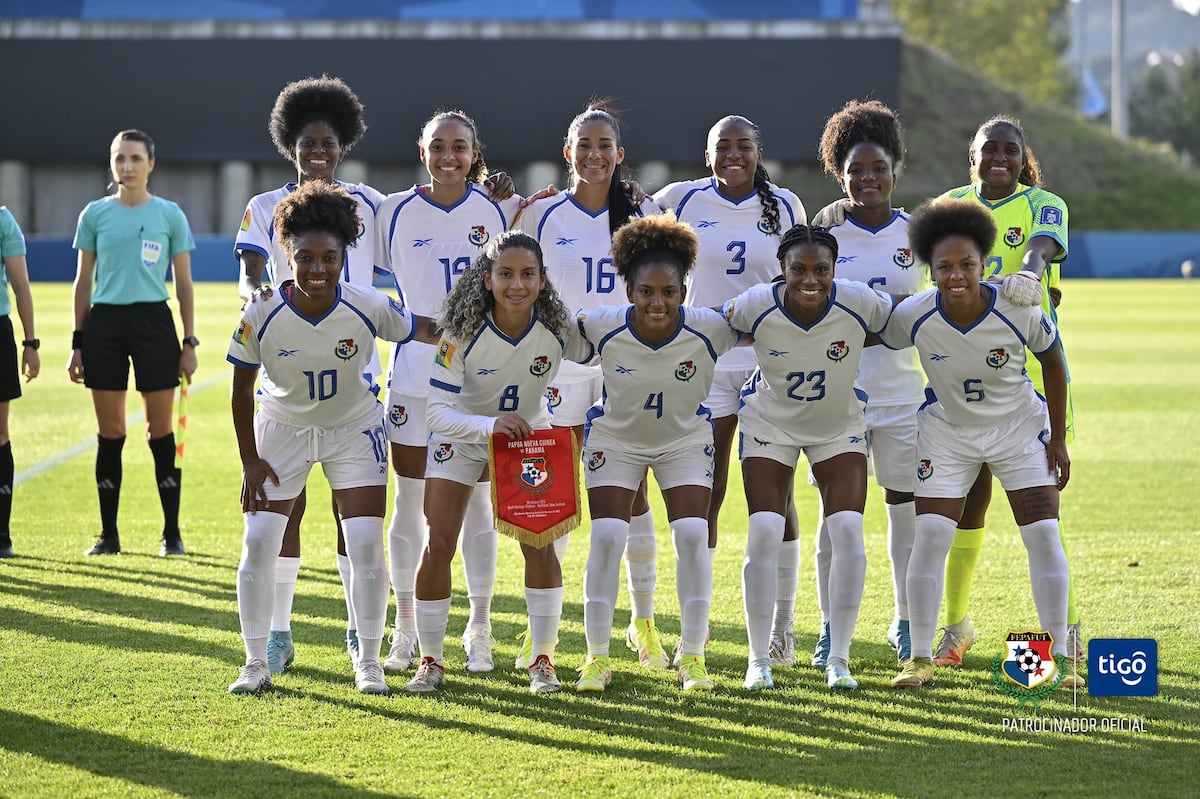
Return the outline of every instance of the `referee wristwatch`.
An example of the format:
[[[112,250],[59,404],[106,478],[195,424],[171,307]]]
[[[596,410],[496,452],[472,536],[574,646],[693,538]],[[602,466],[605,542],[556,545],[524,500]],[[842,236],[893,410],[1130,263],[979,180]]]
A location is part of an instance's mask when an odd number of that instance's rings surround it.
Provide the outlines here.
[[[183,338],[181,343],[184,345],[189,346],[196,349],[199,345],[199,341],[197,337],[193,335]]]
[[[22,341],[22,347],[26,347],[38,350],[40,346],[40,339],[35,338],[31,339],[27,339]]]

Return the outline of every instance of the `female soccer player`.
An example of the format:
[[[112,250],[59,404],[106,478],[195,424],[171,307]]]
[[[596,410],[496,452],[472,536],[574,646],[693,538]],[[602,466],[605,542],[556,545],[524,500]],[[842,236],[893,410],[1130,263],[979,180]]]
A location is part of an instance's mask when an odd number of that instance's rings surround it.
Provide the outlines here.
[[[299,187],[278,203],[273,224],[295,277],[270,296],[245,306],[227,356],[233,365],[232,414],[243,466],[244,545],[238,575],[238,603],[247,660],[229,692],[254,693],[271,686],[271,672],[266,661],[273,606],[275,564],[288,519],[314,462],[319,461],[332,488],[351,564],[349,586],[355,608],[360,651],[354,665],[356,687],[363,693],[388,693],[378,653],[386,623],[387,596],[382,531],[386,504],[387,450],[380,406],[365,371],[374,354],[376,336],[400,342],[416,337],[429,342],[437,339],[433,320],[413,316],[376,290],[340,281],[347,250],[359,237],[362,223],[356,201],[342,187],[314,180]],[[254,411],[255,380],[262,371],[258,410]]]
[[[437,316],[442,302],[472,263],[517,215],[522,199],[515,194],[497,202],[488,193],[502,197],[510,182],[491,188],[476,123],[462,111],[439,111],[424,123],[417,145],[420,157],[430,176],[429,182],[385,198],[377,214],[377,265],[392,273],[406,307],[416,313]],[[397,672],[412,666],[417,640],[413,603],[414,578],[427,530],[422,508],[427,451],[426,401],[433,358],[432,348],[415,341],[395,349],[389,373],[386,424],[396,476],[393,516],[388,531],[390,577],[396,600],[395,626],[384,669]],[[478,484],[467,506],[462,541],[464,570],[471,613],[463,638],[469,671],[489,671],[493,669],[490,611],[496,573],[497,535],[492,517],[489,483]]]
[[[501,232],[446,296],[441,321],[444,331],[433,368],[428,397],[429,456],[426,468],[424,505],[430,532],[416,574],[416,614],[422,661],[406,690],[415,693],[435,692],[444,684],[443,644],[449,616],[451,587],[450,564],[460,528],[481,482],[488,489],[488,442],[493,433],[502,433],[516,441],[550,425],[544,391],[563,359],[589,360],[593,353],[547,279],[540,246],[531,236],[518,232]],[[528,670],[532,693],[548,693],[561,689],[553,659],[563,601],[561,569],[553,546],[538,548],[522,543],[532,658]]]
[[[25,243],[21,230],[8,208],[0,205],[0,443],[0,549],[0,558],[14,557],[10,526],[14,477],[14,464],[8,426],[10,401],[21,396],[20,376],[24,375],[27,382],[37,377],[40,371],[39,341],[36,335],[32,297],[29,287]],[[9,284],[12,288],[16,307],[24,332],[18,369],[17,347],[10,316],[13,304],[8,291]]]
[[[700,247],[688,300],[689,306],[716,307],[754,284],[768,282],[779,272],[775,254],[781,233],[806,220],[805,209],[795,194],[772,183],[762,163],[763,149],[761,132],[754,123],[742,116],[727,116],[717,121],[708,132],[704,163],[711,169],[711,177],[670,184],[653,195],[658,204],[695,228]],[[735,348],[724,355],[717,364],[712,393],[703,403],[712,414],[715,453],[712,497],[708,514],[709,550],[716,551],[719,516],[727,485],[730,451],[736,428],[741,388],[755,369],[754,351],[748,348]],[[780,558],[779,593],[787,612],[786,620],[777,613],[776,622],[785,625],[788,637],[780,639],[778,657],[794,662],[791,615],[797,583],[798,542],[794,504],[788,504],[788,528]],[[631,532],[626,554],[654,558],[654,536],[637,537]],[[628,574],[636,574],[636,559],[628,557]]]
[[[584,579],[584,612],[588,655],[576,684],[576,691],[601,692],[612,679],[609,646],[614,608],[619,586],[619,562],[626,543],[635,496],[648,468],[652,468],[666,505],[677,562],[677,590],[681,616],[680,677],[684,690],[712,690],[704,656],[712,589],[712,564],[708,551],[707,511],[711,492],[713,457],[712,429],[703,401],[710,391],[717,358],[740,341],[721,314],[709,308],[683,308],[688,274],[695,264],[699,243],[691,227],[666,214],[633,220],[614,234],[611,254],[617,274],[624,280],[630,306],[602,306],[578,313],[581,329],[600,354],[604,380],[604,406],[589,412],[583,459],[591,518],[591,543]]]
[[[68,373],[73,382],[85,384],[91,391],[99,430],[95,470],[101,517],[101,535],[85,555],[119,554],[118,510],[122,478],[122,451],[125,440],[125,396],[131,359],[137,388],[143,396],[147,433],[164,520],[160,555],[178,555],[184,552],[179,527],[181,472],[175,465],[173,396],[181,375],[189,381],[197,366],[190,256],[195,246],[186,216],[177,204],[151,194],[148,183],[156,163],[153,139],[143,131],[132,129],[118,132],[110,147],[110,169],[118,192],[87,205],[79,217],[74,246],[79,251],[74,290],[74,329]],[[168,264],[172,270],[184,338],[179,342],[164,283]]]
[[[662,211],[650,197],[635,205],[620,177],[625,156],[619,122],[601,103],[592,103],[569,124],[562,153],[570,171],[570,186],[564,193],[534,202],[522,212],[515,226],[536,238],[542,246],[549,276],[570,311],[622,303],[610,250],[612,235],[632,218]],[[627,645],[638,652],[640,662],[650,668],[666,668],[670,663],[653,621],[653,598],[655,574],[654,549],[643,544],[630,553],[630,585],[635,617],[627,632]],[[581,439],[587,411],[601,398],[602,381],[599,367],[566,362],[548,391],[554,427],[571,427]],[[654,538],[654,521],[642,486],[638,490],[630,525],[630,537],[642,542]],[[527,637],[517,663],[518,669],[529,665]],[[561,559],[565,552],[568,536],[556,541]]]
[[[995,243],[996,225],[988,211],[973,201],[943,198],[923,204],[910,219],[909,236],[915,256],[930,268],[936,287],[899,303],[881,337],[890,348],[917,347],[934,396],[918,413],[916,507],[918,528],[907,577],[913,655],[892,682],[895,688],[915,688],[933,680],[932,642],[943,585],[943,569],[970,488],[984,464],[1002,481],[1028,553],[1031,584],[1040,625],[1054,637],[1053,653],[1066,652],[1068,574],[1058,527],[1059,493],[1069,480],[1070,466],[1066,446],[1067,369],[1054,323],[1041,308],[1017,305],[996,286],[983,282],[987,254]],[[1045,400],[1039,396],[1026,373],[1028,348],[1041,361]]]
[[[989,251],[984,271],[985,279],[1003,279],[1002,295],[1020,305],[1037,304],[1057,326],[1060,271],[1058,265],[1068,256],[1068,207],[1061,198],[1045,190],[1038,161],[1029,147],[1019,120],[997,115],[981,124],[968,147],[973,183],[948,191],[945,196],[973,200],[988,211],[997,225],[997,237]],[[967,612],[970,587],[983,542],[986,512],[991,500],[992,478],[985,465],[969,494],[947,562],[945,628],[934,657],[936,665],[959,666],[977,637]],[[1076,671],[1077,661],[1083,657],[1078,610],[1070,590],[1068,610],[1071,662],[1068,687],[1080,687],[1085,684]],[[1027,357],[1029,375],[1037,391],[1044,391],[1039,360]],[[1068,369],[1066,442],[1075,439]]]
[[[825,172],[836,179],[847,197],[843,223],[829,227],[839,242],[839,277],[861,282],[895,296],[907,296],[929,287],[925,274],[911,254],[907,236],[908,214],[891,205],[891,196],[904,154],[901,127],[894,111],[878,101],[850,101],[827,121],[818,147]],[[883,493],[888,523],[888,551],[891,563],[895,602],[894,616],[887,637],[902,662],[910,657],[909,621],[905,581],[916,525],[913,490],[916,470],[916,412],[923,399],[924,375],[915,351],[895,352],[883,347],[870,347],[863,351],[856,384],[869,396],[865,412],[870,462]],[[822,512],[818,527],[816,554],[817,592],[823,621],[812,665],[824,668],[830,647],[829,598],[831,544]],[[772,633],[772,659],[775,663],[776,641],[791,635],[790,627]]]
[[[893,305],[890,297],[861,283],[834,279],[840,245],[825,228],[797,225],[784,234],[777,251],[783,279],[753,287],[727,303],[726,312],[734,328],[753,335],[759,367],[743,392],[739,449],[749,517],[749,529],[743,573],[743,592],[749,642],[748,667],[743,687],[754,690],[774,688],[769,651],[771,619],[776,590],[778,552],[784,535],[784,517],[799,454],[805,453],[820,494],[833,552],[829,579],[831,648],[824,671],[831,688],[856,689],[848,664],[849,647],[860,606],[865,574],[863,520],[866,492],[866,423],[854,381],[867,334],[881,330]]]

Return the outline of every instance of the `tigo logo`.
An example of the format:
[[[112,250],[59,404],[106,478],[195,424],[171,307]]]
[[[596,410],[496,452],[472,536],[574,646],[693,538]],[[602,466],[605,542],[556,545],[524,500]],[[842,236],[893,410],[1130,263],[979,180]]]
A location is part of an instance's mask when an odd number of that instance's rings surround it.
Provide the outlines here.
[[[1157,642],[1153,639],[1090,639],[1088,647],[1088,693],[1093,696],[1153,696],[1157,694]]]

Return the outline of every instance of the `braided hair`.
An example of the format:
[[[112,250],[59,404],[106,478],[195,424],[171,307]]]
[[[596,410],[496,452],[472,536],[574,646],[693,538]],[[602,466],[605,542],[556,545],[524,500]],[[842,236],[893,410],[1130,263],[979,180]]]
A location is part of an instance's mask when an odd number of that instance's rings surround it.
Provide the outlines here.
[[[287,160],[293,158],[293,150],[305,125],[317,120],[329,122],[337,132],[343,153],[347,152],[359,141],[366,130],[362,103],[342,79],[323,75],[318,78],[307,78],[287,84],[278,95],[270,115],[268,128],[271,138],[277,149]]]
[[[572,150],[583,125],[592,121],[601,121],[613,130],[615,147],[621,147],[621,131],[619,123],[615,115],[607,106],[607,101],[593,99],[583,112],[577,115],[568,126],[568,132],[563,142]],[[607,197],[610,234],[614,233],[637,213],[637,209],[627,195],[622,182],[623,167],[619,165],[613,170]],[[573,172],[573,161],[569,158],[570,172]]]
[[[882,102],[876,100],[866,101],[852,100],[827,120],[818,147],[818,152],[825,171],[830,176],[840,180],[843,167],[851,150],[859,144],[872,143],[882,148],[892,160],[893,170],[899,171],[904,153],[903,132],[895,112]]]
[[[542,249],[536,239],[520,231],[506,231],[493,238],[486,249],[462,275],[443,302],[440,312],[439,327],[461,340],[469,339],[483,323],[484,316],[496,305],[494,295],[486,286],[485,279],[502,252],[514,247],[528,250],[535,255],[541,275],[546,275]],[[570,322],[570,316],[548,276],[534,303],[534,312],[540,322],[556,335],[560,335]]]
[[[974,201],[944,197],[925,201],[909,217],[908,230],[910,245],[916,258],[922,263],[931,264],[933,249],[943,240],[951,236],[966,236],[978,249],[982,258],[986,258],[995,243],[996,225],[991,213]]]
[[[290,193],[276,205],[274,216],[274,226],[286,251],[290,251],[295,240],[306,233],[315,232],[327,232],[333,235],[347,248],[353,246],[359,237],[361,226],[357,202],[339,185],[322,182],[306,182]]]
[[[426,132],[440,123],[448,120],[458,122],[470,130],[475,156],[466,178],[468,183],[481,184],[487,179],[489,171],[483,156],[484,145],[479,136],[476,123],[465,111],[441,109],[433,114],[422,126],[421,135],[417,143],[419,147],[424,147]]]
[[[782,237],[778,247],[776,257],[782,269],[787,253],[793,248],[803,244],[813,244],[827,248],[831,254],[831,261],[836,264],[838,256],[838,242],[836,238],[827,228],[815,225],[799,224],[789,229]]]
[[[636,218],[612,235],[611,254],[614,267],[628,285],[633,285],[639,268],[649,263],[669,265],[677,271],[680,285],[684,285],[688,274],[695,265],[699,247],[698,238],[690,225],[676,219],[671,213]]]
[[[1040,188],[1044,188],[1044,177],[1041,171],[1040,164],[1033,151],[1027,144],[1024,131],[1019,119],[1005,115],[996,115],[982,123],[976,131],[968,144],[968,153],[973,165],[974,157],[975,140],[981,133],[985,133],[999,127],[1007,127],[1015,134],[1022,147],[1024,156],[1022,169],[1018,179],[1021,184]],[[971,174],[971,180],[974,181],[975,176]]]

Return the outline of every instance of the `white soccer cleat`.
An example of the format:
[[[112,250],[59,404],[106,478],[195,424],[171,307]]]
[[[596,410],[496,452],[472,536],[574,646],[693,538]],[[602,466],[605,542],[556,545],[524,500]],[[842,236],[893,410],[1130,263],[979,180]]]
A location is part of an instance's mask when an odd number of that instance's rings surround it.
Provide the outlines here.
[[[406,670],[412,667],[415,660],[418,641],[415,631],[406,631],[399,628],[394,628],[391,638],[391,645],[383,666],[385,672],[397,672]]]
[[[407,693],[434,693],[443,687],[445,670],[443,665],[436,662],[432,657],[426,656],[421,661],[416,673],[413,678],[405,687]]]
[[[562,685],[556,674],[556,668],[547,655],[542,654],[537,656],[533,663],[528,669],[530,684],[530,692],[534,694],[542,694],[561,691]]]
[[[257,694],[264,690],[272,687],[272,683],[270,671],[265,661],[256,658],[248,661],[240,670],[238,678],[227,687],[230,694]]]
[[[490,627],[474,628],[468,627],[463,636],[463,645],[466,656],[466,670],[470,672],[491,672],[494,668],[492,649],[494,641],[492,637]]]
[[[379,661],[375,659],[370,661],[362,660],[355,666],[355,684],[358,691],[364,694],[387,695],[390,691],[385,681],[383,668]]]
[[[943,635],[937,646],[932,663],[938,666],[961,667],[963,655],[972,648],[977,639],[976,631],[967,615],[958,623],[943,628]]]
[[[794,632],[789,629],[781,632],[773,632],[769,644],[769,655],[772,666],[795,666],[796,661],[795,654]]]

